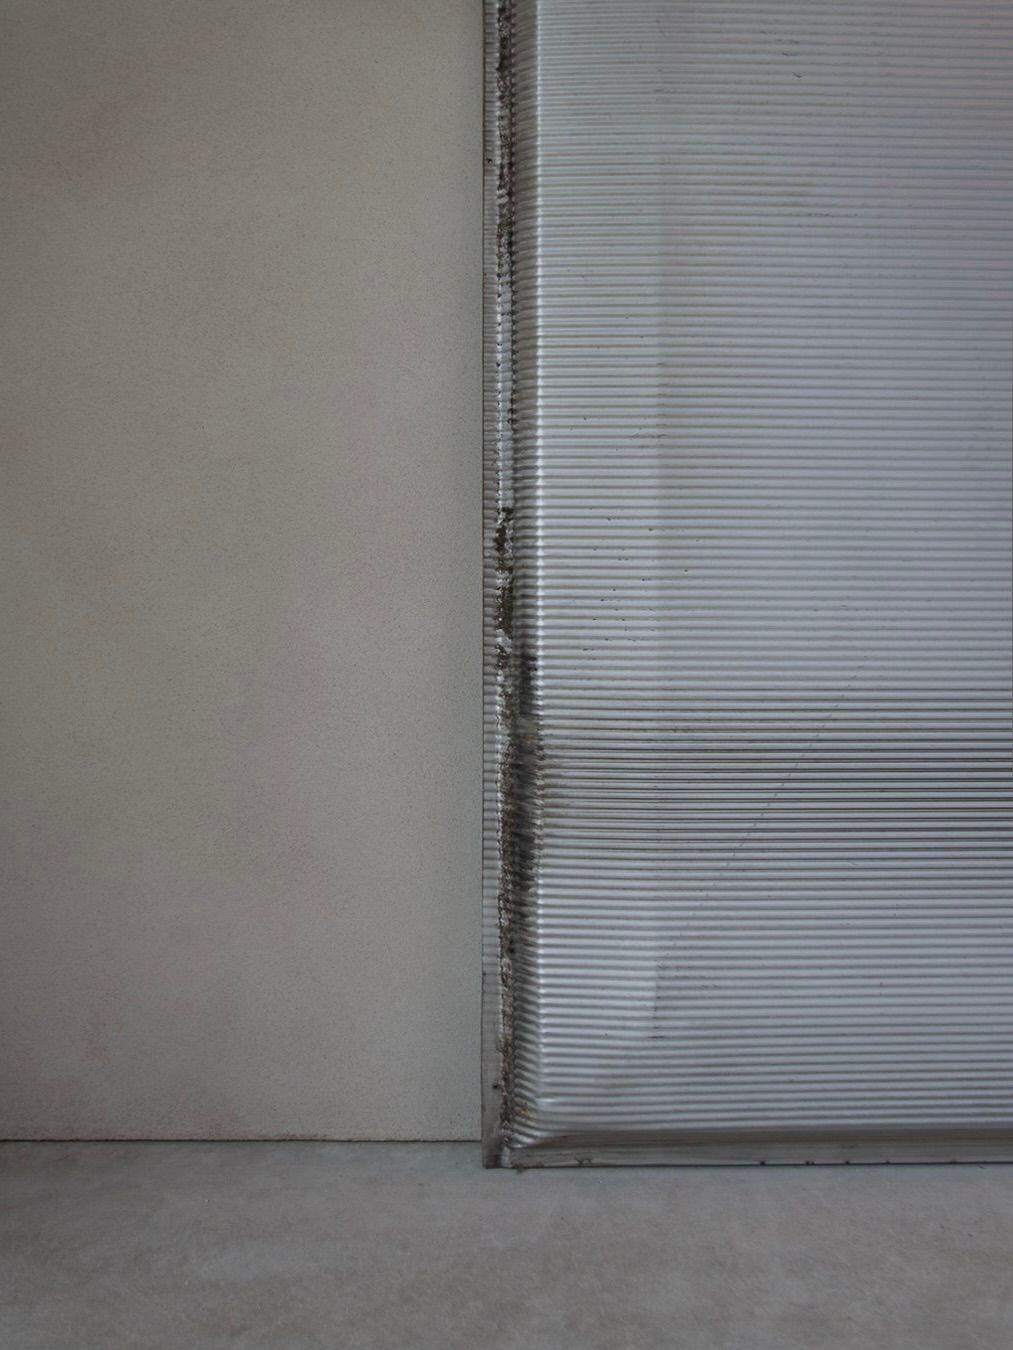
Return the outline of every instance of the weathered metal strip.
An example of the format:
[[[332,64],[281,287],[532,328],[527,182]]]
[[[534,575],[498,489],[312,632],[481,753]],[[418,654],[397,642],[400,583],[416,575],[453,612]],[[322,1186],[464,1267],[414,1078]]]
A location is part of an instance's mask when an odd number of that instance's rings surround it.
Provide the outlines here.
[[[484,248],[483,364],[484,372],[483,460],[484,470],[484,716],[482,1082],[483,1158],[488,1167],[503,1162],[504,1140],[510,1113],[512,990],[510,951],[511,884],[503,859],[509,847],[508,793],[516,680],[512,647],[513,557],[511,460],[512,392],[510,323],[511,229],[510,39],[511,7],[507,0],[487,1],[485,8]]]

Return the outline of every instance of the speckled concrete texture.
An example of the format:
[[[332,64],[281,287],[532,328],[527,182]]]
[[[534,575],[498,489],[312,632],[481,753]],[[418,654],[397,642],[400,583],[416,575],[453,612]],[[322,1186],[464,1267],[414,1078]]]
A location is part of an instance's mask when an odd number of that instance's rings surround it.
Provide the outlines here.
[[[0,627],[3,631],[0,832],[3,939],[0,950],[0,1137],[471,1137],[478,1129],[480,755],[481,3],[471,0],[0,0],[0,359],[4,372],[0,510]]]
[[[6,1145],[0,1151],[3,1206],[0,1221],[0,1341],[6,1350],[208,1350],[212,1347],[285,1350],[677,1350],[1007,1350],[1013,1342],[1013,1167],[791,1168],[482,1172],[476,1145],[266,1144]]]

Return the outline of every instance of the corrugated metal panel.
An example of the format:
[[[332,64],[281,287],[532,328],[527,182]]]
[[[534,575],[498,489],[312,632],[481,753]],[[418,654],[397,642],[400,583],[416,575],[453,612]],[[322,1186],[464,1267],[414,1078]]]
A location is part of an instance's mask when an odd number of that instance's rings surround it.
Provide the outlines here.
[[[486,1159],[513,1162],[1013,1157],[1013,713],[1012,709],[1013,5],[995,0],[748,0],[518,0],[489,7],[487,420]]]

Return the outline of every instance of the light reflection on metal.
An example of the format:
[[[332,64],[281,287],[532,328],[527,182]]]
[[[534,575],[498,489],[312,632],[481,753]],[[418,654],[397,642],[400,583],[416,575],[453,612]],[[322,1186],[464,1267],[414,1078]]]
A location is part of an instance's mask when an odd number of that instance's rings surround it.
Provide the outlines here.
[[[488,1163],[1013,1158],[1013,710],[1011,706],[1011,322],[1013,306],[1013,4],[984,0],[858,0],[845,6],[786,0],[495,0],[487,5],[486,422],[485,1152]]]

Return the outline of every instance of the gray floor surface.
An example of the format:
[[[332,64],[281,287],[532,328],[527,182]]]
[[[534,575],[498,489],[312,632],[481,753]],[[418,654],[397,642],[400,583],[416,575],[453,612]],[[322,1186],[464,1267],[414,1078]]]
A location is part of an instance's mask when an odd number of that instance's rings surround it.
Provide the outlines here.
[[[126,1144],[11,1144],[0,1146],[0,1346],[7,1350],[202,1350],[206,1347],[351,1350],[484,1350],[635,1350],[669,1346],[693,1350],[1009,1350],[1013,1345],[1013,1167],[672,1169],[482,1172],[476,1144],[130,1143]]]

